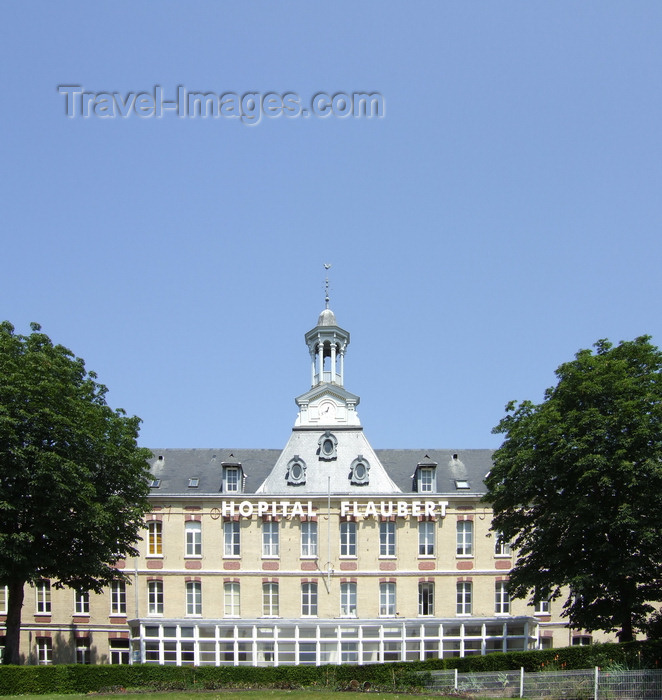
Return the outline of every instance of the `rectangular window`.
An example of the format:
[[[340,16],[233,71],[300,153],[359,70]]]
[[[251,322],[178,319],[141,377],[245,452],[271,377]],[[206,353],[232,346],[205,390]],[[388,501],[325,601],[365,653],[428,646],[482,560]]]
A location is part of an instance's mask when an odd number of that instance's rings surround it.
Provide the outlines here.
[[[419,616],[434,616],[434,582],[420,582],[418,587],[419,599]]]
[[[111,602],[110,609],[111,615],[125,615],[127,611],[126,602],[126,583],[123,581],[112,581],[110,587],[110,594]]]
[[[90,610],[90,606],[89,591],[75,591],[74,598],[74,606],[75,614],[80,615],[89,615]]]
[[[341,609],[340,614],[344,617],[357,617],[357,584],[354,582],[342,582],[340,589]]]
[[[162,615],[164,607],[163,582],[158,580],[148,582],[148,614],[153,615]]]
[[[311,582],[303,583],[301,588],[302,596],[302,603],[301,612],[302,616],[317,616],[317,583]]]
[[[224,557],[231,557],[240,556],[240,523],[237,521],[225,521],[223,524],[224,548]]]
[[[457,556],[473,556],[473,521],[467,520],[457,521]]]
[[[52,642],[51,638],[45,637],[37,637],[36,640],[38,665],[50,665],[52,662]]]
[[[435,523],[432,521],[421,521],[418,526],[419,542],[419,556],[434,556],[435,538]]]
[[[263,615],[269,617],[275,617],[279,616],[279,587],[278,583],[272,582],[263,584]]]
[[[163,552],[162,531],[162,523],[159,521],[148,521],[148,556],[162,556]]]
[[[8,598],[8,586],[0,586],[0,614],[7,614]]]
[[[509,614],[510,610],[510,599],[506,582],[495,582],[495,614]]]
[[[340,557],[356,557],[357,532],[356,523],[352,521],[342,521],[340,524]]]
[[[224,615],[227,617],[240,617],[240,584],[237,582],[226,582],[224,585]]]
[[[46,580],[42,580],[35,586],[36,600],[36,612],[39,614],[51,614],[51,592],[50,581]]]
[[[496,533],[495,546],[495,556],[511,556],[511,550],[510,543],[505,539],[501,533]]]
[[[471,582],[458,582],[456,586],[456,611],[457,615],[471,615],[472,611],[472,586]]]
[[[186,614],[189,616],[202,616],[202,593],[201,582],[197,581],[186,582]]]
[[[550,615],[550,602],[547,598],[547,600],[542,600],[538,601],[535,605],[534,612],[535,615]]]
[[[225,485],[224,491],[227,493],[235,493],[240,491],[239,484],[239,467],[225,467]]]
[[[418,492],[433,492],[435,489],[435,472],[434,468],[428,467],[418,468]]]
[[[263,557],[279,557],[279,523],[276,521],[264,521],[262,524],[262,544],[263,542],[262,553]]]
[[[380,616],[395,616],[396,612],[396,584],[392,582],[384,582],[380,584],[380,595],[379,612]]]
[[[380,557],[394,557],[396,552],[395,547],[395,521],[380,521]]]
[[[202,553],[201,523],[197,521],[188,521],[185,526],[186,546],[186,557],[200,557]]]
[[[76,638],[76,664],[91,664],[90,644],[90,640],[88,636],[84,638]]]
[[[110,653],[110,664],[122,664],[126,665],[130,663],[130,641],[127,639],[109,639]]]
[[[317,522],[311,521],[301,522],[301,557],[317,557]]]
[[[589,635],[577,635],[572,637],[572,646],[586,646],[592,644],[592,637]]]

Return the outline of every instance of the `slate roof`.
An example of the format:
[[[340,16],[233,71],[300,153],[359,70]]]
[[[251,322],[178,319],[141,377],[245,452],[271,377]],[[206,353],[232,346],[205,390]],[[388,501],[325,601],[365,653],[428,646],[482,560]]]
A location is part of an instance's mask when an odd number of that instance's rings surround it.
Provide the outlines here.
[[[222,463],[240,463],[246,477],[243,494],[254,494],[273,468],[282,452],[280,449],[229,449],[225,448],[209,449],[204,448],[184,449],[168,448],[152,450],[154,457],[150,461],[153,477],[160,480],[160,488],[151,490],[154,496],[174,495],[201,496],[221,495]],[[483,480],[492,465],[492,450],[488,449],[374,449],[377,455],[391,478],[405,494],[414,492],[413,477],[418,463],[437,462],[437,492],[449,495],[482,495],[485,491]],[[469,482],[470,489],[457,489],[455,480],[465,480]],[[189,480],[192,476],[199,479],[198,488],[189,488]],[[370,488],[366,487],[365,496],[370,495]]]

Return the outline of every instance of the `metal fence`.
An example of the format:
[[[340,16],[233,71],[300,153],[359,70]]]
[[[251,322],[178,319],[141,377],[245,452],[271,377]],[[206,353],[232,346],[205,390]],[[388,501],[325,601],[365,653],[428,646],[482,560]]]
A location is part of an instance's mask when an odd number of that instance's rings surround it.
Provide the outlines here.
[[[455,671],[432,671],[427,687],[438,691],[474,695],[481,697],[502,697],[539,698],[577,700],[659,700],[662,696],[662,670],[640,670],[596,669],[525,673],[523,668],[519,671],[461,673]]]

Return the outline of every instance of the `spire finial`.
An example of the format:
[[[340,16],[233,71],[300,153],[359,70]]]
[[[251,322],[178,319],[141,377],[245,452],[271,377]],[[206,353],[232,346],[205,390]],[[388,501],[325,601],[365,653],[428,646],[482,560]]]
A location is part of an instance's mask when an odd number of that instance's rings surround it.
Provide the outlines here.
[[[330,302],[329,293],[329,285],[328,270],[331,268],[332,264],[328,263],[324,263],[324,267],[327,272],[327,275],[325,281],[325,308],[329,310],[329,300]]]

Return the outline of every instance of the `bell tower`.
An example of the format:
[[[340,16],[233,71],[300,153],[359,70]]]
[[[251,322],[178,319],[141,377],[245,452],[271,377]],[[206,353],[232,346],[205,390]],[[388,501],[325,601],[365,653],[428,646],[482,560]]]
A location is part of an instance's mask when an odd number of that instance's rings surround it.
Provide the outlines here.
[[[295,426],[361,426],[356,409],[360,398],[344,389],[344,362],[346,349],[350,341],[350,333],[338,325],[334,313],[329,307],[329,285],[327,276],[326,283],[325,306],[318,318],[317,325],[305,334],[305,341],[308,347],[310,358],[310,390],[295,399],[300,410]],[[324,265],[327,270],[330,266]]]

